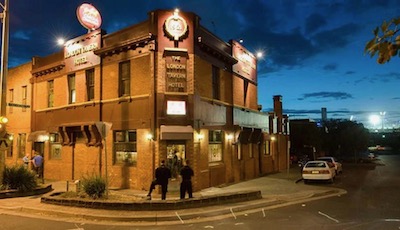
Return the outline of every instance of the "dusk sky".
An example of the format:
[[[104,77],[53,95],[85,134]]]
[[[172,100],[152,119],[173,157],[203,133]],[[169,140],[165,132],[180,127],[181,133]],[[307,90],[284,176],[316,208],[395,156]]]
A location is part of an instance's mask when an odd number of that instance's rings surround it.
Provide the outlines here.
[[[150,11],[158,9],[173,9],[178,8],[182,11],[190,11],[200,16],[202,25],[225,41],[232,39],[243,39],[245,47],[253,52],[264,51],[264,57],[258,63],[259,102],[265,111],[272,110],[272,99],[274,95],[282,95],[284,111],[291,119],[320,118],[321,107],[327,108],[329,118],[351,118],[369,127],[368,117],[373,114],[377,115],[381,112],[385,111],[384,126],[400,125],[400,57],[395,57],[387,64],[378,64],[375,57],[371,58],[368,54],[364,54],[365,44],[374,37],[372,31],[384,21],[400,16],[400,0],[394,0],[184,0],[180,1],[156,0],[97,0],[89,1],[67,0],[9,0],[10,10],[10,35],[9,66],[13,67],[30,61],[32,56],[46,56],[61,49],[56,42],[57,38],[62,37],[69,39],[79,36],[87,32],[80,24],[76,16],[76,8],[83,3],[91,3],[101,12],[103,23],[101,28],[111,33],[126,27],[146,20]]]

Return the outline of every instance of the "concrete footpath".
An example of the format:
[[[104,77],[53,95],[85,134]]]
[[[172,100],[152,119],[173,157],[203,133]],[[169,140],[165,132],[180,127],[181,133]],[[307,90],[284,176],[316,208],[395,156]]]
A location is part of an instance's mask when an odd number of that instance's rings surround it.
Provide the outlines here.
[[[300,171],[298,167],[293,167],[289,171],[273,174],[227,186],[207,188],[198,192],[194,193],[194,197],[198,199],[210,197],[222,197],[228,193],[232,193],[244,191],[260,191],[263,198],[241,202],[221,203],[213,205],[203,205],[202,207],[190,208],[183,206],[174,210],[139,211],[123,210],[111,210],[99,208],[85,208],[61,205],[50,204],[41,202],[41,197],[48,197],[53,193],[66,191],[66,181],[45,182],[52,184],[53,191],[49,193],[42,195],[23,197],[0,199],[0,214],[7,214],[27,216],[38,218],[53,219],[57,219],[67,221],[76,221],[93,223],[129,225],[138,225],[181,224],[202,222],[227,218],[235,218],[246,213],[259,212],[263,213],[266,210],[293,204],[345,194],[345,190],[336,188],[319,183],[314,185],[310,184],[305,185],[301,180]],[[119,194],[132,199],[142,202],[145,201],[146,191],[140,191],[127,189],[125,190],[114,190],[109,193]],[[167,193],[167,201],[179,200],[178,192]],[[160,196],[155,194],[150,202],[160,202]]]

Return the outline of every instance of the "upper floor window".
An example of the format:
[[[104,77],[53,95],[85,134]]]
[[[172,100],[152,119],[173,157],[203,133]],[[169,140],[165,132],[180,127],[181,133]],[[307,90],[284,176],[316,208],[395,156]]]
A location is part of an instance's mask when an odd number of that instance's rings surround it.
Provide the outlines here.
[[[27,105],[27,99],[28,95],[27,90],[27,86],[22,86],[22,105]],[[26,110],[26,106],[23,106],[22,109],[23,112],[27,111]]]
[[[130,95],[130,61],[127,61],[119,63],[119,94],[120,98],[122,96]]]
[[[10,103],[14,103],[14,89],[10,89],[9,92],[9,101]],[[9,113],[13,113],[13,106],[9,106]]]
[[[48,87],[48,107],[53,107],[54,105],[54,80],[50,80],[47,85]]]
[[[75,74],[72,74],[68,75],[68,80],[69,96],[69,104],[72,104],[76,102],[76,93],[75,78]]]
[[[87,96],[87,100],[89,101],[94,100],[94,91],[95,87],[94,82],[95,80],[94,69],[88,69],[90,70],[86,70],[85,75],[86,73],[86,78]]]
[[[215,99],[219,100],[220,98],[220,72],[218,67],[214,66],[212,66],[212,98]]]

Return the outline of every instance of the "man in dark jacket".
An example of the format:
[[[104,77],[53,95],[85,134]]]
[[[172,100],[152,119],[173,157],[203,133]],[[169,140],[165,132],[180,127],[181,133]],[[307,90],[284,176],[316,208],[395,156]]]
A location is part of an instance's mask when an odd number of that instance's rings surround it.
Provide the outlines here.
[[[165,166],[165,162],[163,159],[160,166],[155,171],[155,180],[153,180],[150,187],[149,192],[147,196],[150,201],[151,199],[151,194],[154,189],[155,189],[155,185],[161,185],[162,199],[163,200],[165,200],[168,186],[169,178],[171,178],[171,174],[170,169]]]
[[[181,168],[180,174],[182,178],[181,184],[180,187],[180,198],[183,199],[185,198],[186,191],[188,193],[189,197],[189,198],[193,198],[192,191],[192,186],[191,177],[194,176],[194,173],[192,169],[189,165],[189,161],[187,159],[185,166]]]

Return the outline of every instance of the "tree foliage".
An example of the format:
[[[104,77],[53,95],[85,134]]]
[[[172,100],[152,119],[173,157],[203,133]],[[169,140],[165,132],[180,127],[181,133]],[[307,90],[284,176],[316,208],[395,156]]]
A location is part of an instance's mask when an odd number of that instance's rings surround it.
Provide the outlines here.
[[[380,27],[376,27],[373,32],[374,38],[369,41],[365,46],[364,53],[369,53],[371,57],[378,55],[377,61],[380,65],[390,61],[391,58],[395,56],[400,56],[398,51],[400,48],[400,37],[399,32],[400,28],[397,27],[400,25],[400,17],[392,19],[388,22],[384,21]]]

